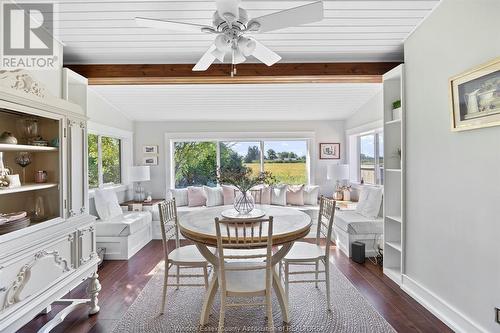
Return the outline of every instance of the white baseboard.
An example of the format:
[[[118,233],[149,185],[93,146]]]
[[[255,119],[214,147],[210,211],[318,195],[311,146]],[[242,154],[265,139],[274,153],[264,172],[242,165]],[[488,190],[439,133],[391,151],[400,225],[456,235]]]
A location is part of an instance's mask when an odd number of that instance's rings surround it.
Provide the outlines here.
[[[469,318],[432,292],[421,285],[406,275],[403,275],[401,288],[418,302],[442,321],[457,333],[472,333],[476,332],[481,333],[485,333],[488,331],[475,323]]]

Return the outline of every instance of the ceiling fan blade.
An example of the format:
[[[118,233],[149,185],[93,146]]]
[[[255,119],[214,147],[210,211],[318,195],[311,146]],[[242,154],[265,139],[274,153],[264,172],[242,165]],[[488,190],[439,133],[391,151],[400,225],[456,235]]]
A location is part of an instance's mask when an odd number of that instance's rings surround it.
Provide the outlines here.
[[[220,17],[225,20],[228,19],[225,15],[226,14],[230,14],[234,17],[234,21],[235,20],[239,18],[239,0],[216,0],[216,3],[217,11]]]
[[[192,71],[204,71],[209,68],[211,64],[215,61],[216,57],[211,53],[215,50],[216,50],[216,47],[213,43],[209,48],[203,55],[192,69]]]
[[[136,17],[135,20],[138,26],[143,27],[162,29],[175,31],[190,32],[202,32],[202,28],[212,28],[206,26],[195,24],[164,20],[144,18],[140,17]]]
[[[255,49],[252,54],[252,55],[260,61],[264,63],[268,66],[271,66],[277,62],[281,59],[281,57],[273,51],[268,48],[259,42],[255,40],[254,40],[256,44]]]
[[[266,32],[300,25],[320,21],[324,18],[324,10],[322,1],[318,1],[309,4],[284,10],[252,19],[248,25],[249,25],[253,22],[258,22],[260,25],[258,32]]]

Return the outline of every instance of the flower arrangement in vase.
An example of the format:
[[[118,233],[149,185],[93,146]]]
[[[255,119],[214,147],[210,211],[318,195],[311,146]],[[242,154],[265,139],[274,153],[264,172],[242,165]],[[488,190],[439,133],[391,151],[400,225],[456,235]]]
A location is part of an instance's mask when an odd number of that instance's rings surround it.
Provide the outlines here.
[[[254,199],[250,191],[254,186],[264,184],[272,184],[276,182],[276,180],[270,172],[261,172],[255,176],[251,169],[246,167],[242,167],[235,169],[223,168],[219,170],[217,179],[220,184],[227,184],[236,187],[239,191],[234,200],[233,206],[235,210],[242,214],[247,214],[253,210],[255,206]]]

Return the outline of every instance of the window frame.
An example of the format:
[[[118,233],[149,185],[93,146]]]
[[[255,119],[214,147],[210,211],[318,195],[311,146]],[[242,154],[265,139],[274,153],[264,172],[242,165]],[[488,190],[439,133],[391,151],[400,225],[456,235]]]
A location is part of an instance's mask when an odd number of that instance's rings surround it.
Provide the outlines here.
[[[105,134],[99,134],[89,131],[86,135],[97,135],[97,147],[98,157],[97,161],[98,177],[98,183],[97,187],[90,187],[90,184],[87,184],[88,188],[92,189],[104,187],[109,187],[122,185],[124,184],[123,177],[124,173],[123,156],[123,140],[121,137],[113,136]],[[106,137],[118,140],[119,142],[119,153],[120,175],[120,182],[118,183],[108,182],[110,183],[104,183],[104,177],[102,165],[102,137]]]
[[[120,166],[121,182],[118,184],[102,184],[103,178],[99,178],[99,183],[98,187],[90,187],[88,181],[88,175],[87,178],[87,186],[89,193],[89,198],[93,198],[95,189],[100,188],[113,188],[117,191],[124,191],[130,189],[131,185],[129,179],[129,167],[133,165],[133,132],[109,126],[91,121],[89,121],[87,129],[87,139],[89,134],[114,138],[120,140]],[[98,156],[98,170],[100,165],[102,169],[102,156]],[[98,144],[98,155],[102,155],[101,146]],[[99,170],[100,174],[102,174],[102,170]]]
[[[357,137],[357,173],[358,179],[361,183],[362,176],[361,178],[361,170],[362,172],[361,163],[361,137],[372,135],[374,136],[374,175],[375,183],[366,183],[364,184],[377,185],[383,185],[383,177],[379,177],[382,173],[380,172],[384,170],[380,166],[380,147],[379,142],[381,135],[383,139],[383,129],[378,129],[358,134]],[[385,150],[384,152],[384,160],[385,158]]]
[[[264,142],[269,141],[305,141],[307,146],[306,159],[306,174],[307,180],[306,185],[310,185],[315,175],[312,166],[312,157],[315,153],[313,150],[315,146],[314,132],[273,132],[275,133],[262,132],[242,133],[225,132],[213,132],[202,135],[198,133],[185,133],[165,134],[166,147],[168,147],[166,165],[168,166],[166,171],[167,175],[167,189],[175,189],[175,162],[174,155],[176,142],[216,142],[216,165],[220,169],[220,142],[260,142],[260,159],[261,171],[263,171],[264,165]]]

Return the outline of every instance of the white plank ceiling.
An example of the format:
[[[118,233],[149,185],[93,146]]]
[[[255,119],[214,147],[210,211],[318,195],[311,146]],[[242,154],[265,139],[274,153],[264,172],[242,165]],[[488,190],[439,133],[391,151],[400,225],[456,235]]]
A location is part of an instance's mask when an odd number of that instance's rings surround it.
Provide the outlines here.
[[[215,9],[215,0],[55,0],[55,26],[55,36],[65,44],[65,63],[195,63],[202,54],[209,46],[214,37],[206,34],[176,33],[154,29],[137,27],[134,21],[135,16],[165,19],[211,25],[211,18]],[[259,40],[282,56],[284,62],[329,62],[352,61],[399,61],[403,59],[402,43],[405,38],[439,2],[438,0],[326,0],[325,5],[325,20],[316,23],[257,35]],[[313,1],[293,0],[274,1],[266,0],[241,0],[241,7],[247,9],[250,17],[254,17],[305,4]]]
[[[235,84],[199,85],[116,85],[90,86],[96,93],[105,99],[131,120],[143,121],[241,121],[326,120],[341,120],[349,117],[376,94],[381,91],[381,84],[360,84],[323,83],[319,84]]]

